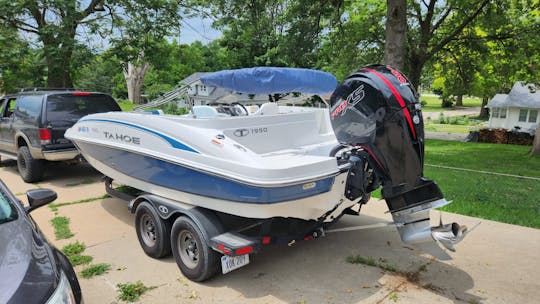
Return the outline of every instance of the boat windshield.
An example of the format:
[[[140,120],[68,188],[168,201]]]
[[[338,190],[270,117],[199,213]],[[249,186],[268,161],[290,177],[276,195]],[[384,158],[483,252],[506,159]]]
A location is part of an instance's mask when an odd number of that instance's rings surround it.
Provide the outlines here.
[[[15,208],[6,195],[2,192],[0,192],[0,224],[1,224],[17,219],[17,214]]]

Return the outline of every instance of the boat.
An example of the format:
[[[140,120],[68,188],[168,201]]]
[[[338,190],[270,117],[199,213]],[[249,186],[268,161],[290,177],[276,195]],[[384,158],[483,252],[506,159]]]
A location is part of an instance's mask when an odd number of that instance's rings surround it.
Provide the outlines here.
[[[428,211],[448,204],[436,183],[423,176],[424,137],[421,105],[413,88],[403,74],[390,66],[373,65],[365,67],[350,75],[339,86],[335,77],[328,73],[309,69],[262,67],[221,71],[204,75],[200,79],[206,86],[219,86],[241,94],[268,94],[270,101],[251,111],[241,104],[193,106],[188,116],[166,115],[155,111],[99,113],[85,116],[66,132],[65,136],[72,141],[91,165],[114,181],[173,202],[181,205],[249,219],[291,219],[314,223],[315,229],[334,222],[344,214],[358,214],[361,206],[369,201],[371,192],[382,186],[382,193],[403,241],[409,243],[437,242],[449,250],[466,235],[468,229],[455,223],[430,227]],[[329,107],[321,108],[282,105],[292,99],[305,98],[306,94],[317,95],[331,94]]]

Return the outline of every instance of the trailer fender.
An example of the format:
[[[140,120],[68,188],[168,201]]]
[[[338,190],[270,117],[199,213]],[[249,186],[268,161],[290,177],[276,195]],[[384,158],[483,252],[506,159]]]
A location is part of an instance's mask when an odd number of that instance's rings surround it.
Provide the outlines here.
[[[189,217],[198,227],[203,233],[205,238],[205,242],[210,246],[210,239],[225,232],[225,230],[221,221],[214,211],[200,207],[196,207],[176,201],[171,201],[164,198],[149,194],[145,194],[131,200],[128,206],[130,213],[135,213],[138,205],[144,201],[148,202],[157,212],[160,217],[164,220],[170,220],[172,224],[176,218],[183,215]]]

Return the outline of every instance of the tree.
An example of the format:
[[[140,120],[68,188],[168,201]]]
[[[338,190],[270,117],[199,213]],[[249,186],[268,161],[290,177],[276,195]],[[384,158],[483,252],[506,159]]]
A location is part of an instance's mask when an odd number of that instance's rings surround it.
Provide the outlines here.
[[[407,0],[387,0],[386,31],[384,63],[395,67],[401,70],[404,68],[405,52],[405,45],[407,33]]]
[[[452,1],[445,1],[432,0],[428,1],[410,1],[409,17],[410,23],[408,38],[408,77],[416,89],[420,83],[422,72],[425,65],[431,59],[447,45],[452,41],[480,15],[483,13],[490,0],[480,0],[470,1],[466,0]]]
[[[39,51],[30,47],[24,40],[22,40],[16,30],[8,27],[0,27],[0,61],[0,96],[6,93],[14,92],[18,88],[44,86],[44,78],[45,72],[40,56]]]
[[[170,34],[179,32],[180,29],[179,2],[172,0],[140,0],[136,1],[122,0],[122,12],[118,14],[115,23],[119,36],[111,39],[113,46],[113,51],[122,63],[123,71],[127,86],[128,99],[135,103],[141,103],[141,92],[146,74],[150,66],[151,53],[158,52],[162,39]]]
[[[498,93],[506,93],[516,81],[536,82],[540,76],[540,41],[530,38],[538,35],[540,31],[540,23],[537,17],[540,4],[530,5],[521,1],[507,0],[488,6],[480,16],[469,27],[465,29],[443,48],[433,59],[432,68],[436,77],[434,83],[443,93],[443,100],[449,96],[459,96],[465,94],[469,94],[481,97],[483,101],[480,117],[487,119],[489,115],[488,110],[484,107],[492,96]]]
[[[62,0],[56,1],[37,0],[33,1],[18,1],[0,0],[0,19],[4,25],[37,37],[42,46],[42,50],[47,68],[47,86],[52,87],[72,87],[71,73],[72,69],[72,57],[76,44],[76,38],[78,30],[81,25],[95,26],[105,15],[100,13],[106,9],[105,0],[77,1]]]
[[[321,47],[318,56],[318,60],[317,67],[332,73],[339,79],[343,79],[356,69],[363,65],[380,62],[383,61],[385,40],[384,31],[385,24],[386,6],[384,1],[376,0],[367,0],[363,1],[346,1],[342,6],[342,11],[339,19],[334,26],[326,29],[328,33],[321,38]]]
[[[344,0],[329,0],[273,0],[269,1],[257,0],[230,0],[226,1],[212,0],[206,3],[217,19],[213,25],[222,30],[223,35],[220,41],[221,46],[227,49],[233,57],[235,67],[272,66],[313,67],[317,65],[319,52],[324,34],[339,18]]]

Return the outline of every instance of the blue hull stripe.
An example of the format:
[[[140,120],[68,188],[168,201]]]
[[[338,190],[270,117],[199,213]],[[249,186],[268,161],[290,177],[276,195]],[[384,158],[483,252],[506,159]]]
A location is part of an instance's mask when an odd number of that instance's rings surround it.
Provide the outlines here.
[[[172,147],[190,152],[199,153],[199,152],[192,148],[173,138],[163,134],[150,129],[144,128],[144,127],[129,123],[119,121],[102,119],[84,119],[80,122],[100,122],[118,124],[127,126],[135,128],[145,132],[150,133],[159,137],[163,139],[169,143]]]
[[[334,177],[329,177],[306,184],[276,187],[259,187],[245,184],[209,174],[151,157],[117,149],[80,142],[78,144],[83,151],[104,164],[124,174],[146,182],[175,190],[213,198],[244,203],[270,204],[304,198],[330,191],[334,182]]]

